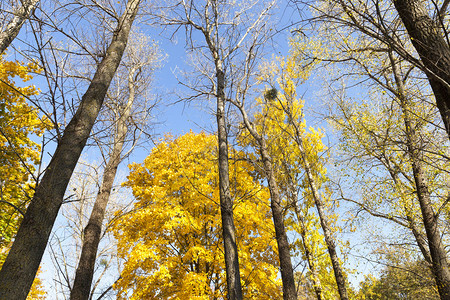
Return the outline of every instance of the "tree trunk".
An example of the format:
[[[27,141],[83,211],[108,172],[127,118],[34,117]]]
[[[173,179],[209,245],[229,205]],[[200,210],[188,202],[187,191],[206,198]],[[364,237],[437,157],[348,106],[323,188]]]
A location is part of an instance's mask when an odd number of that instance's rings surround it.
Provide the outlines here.
[[[301,154],[301,158],[304,164],[305,171],[309,185],[311,189],[312,195],[319,217],[329,255],[331,260],[334,273],[339,294],[341,300],[348,300],[348,295],[344,276],[336,251],[336,247],[327,218],[324,207],[324,202],[318,190],[315,178],[312,173],[312,169],[308,160],[307,160],[300,131],[296,125],[292,124],[294,127],[296,133],[295,140],[299,148]],[[286,111],[286,112],[292,121],[292,115],[290,111]]]
[[[441,299],[445,300],[450,299],[450,272],[447,260],[447,256],[442,241],[440,231],[438,225],[438,218],[434,213],[428,187],[428,183],[425,176],[422,164],[422,158],[423,152],[417,135],[411,121],[409,103],[404,86],[392,55],[390,55],[391,64],[393,68],[394,76],[398,90],[397,97],[400,101],[401,106],[404,117],[405,129],[406,135],[407,149],[411,164],[415,182],[417,194],[421,210],[424,225],[427,237],[433,267],[432,268],[433,272]]]
[[[102,183],[100,190],[98,194],[87,225],[84,230],[84,234],[82,250],[73,285],[70,296],[70,300],[87,300],[89,299],[94,272],[96,256],[102,230],[102,225],[104,218],[106,209],[115,178],[117,169],[122,159],[121,155],[126,136],[128,130],[126,121],[129,118],[135,95],[134,83],[133,81],[134,75],[137,70],[133,67],[128,77],[128,87],[129,93],[128,102],[117,121],[112,150],[104,171]]]
[[[348,293],[347,293],[345,280],[336,251],[336,247],[327,218],[326,214],[325,214],[323,201],[318,191],[317,186],[313,177],[309,163],[304,157],[305,169],[307,176],[308,181],[311,188],[314,201],[317,210],[327,246],[327,247],[332,264],[338,290],[339,294],[341,300],[348,300]]]
[[[426,70],[425,71],[435,96],[437,104],[447,132],[450,140],[450,48],[445,39],[438,25],[428,14],[428,12],[422,0],[395,0],[393,2],[400,17],[406,28],[414,46],[417,51]]]
[[[258,142],[260,145],[260,152],[263,162],[267,180],[268,180],[269,189],[271,200],[271,207],[277,242],[280,262],[280,269],[283,286],[283,300],[293,300],[297,299],[297,295],[295,286],[295,282],[291,260],[290,251],[290,247],[285,229],[283,209],[280,198],[278,186],[275,177],[271,160],[266,147],[264,139],[261,138]]]
[[[66,128],[47,169],[41,181],[38,185],[17,234],[13,245],[0,272],[0,299],[26,299],[44,252],[55,220],[63,200],[64,195],[71,176],[92,129],[93,125],[102,105],[106,92],[120,62],[127,43],[129,32],[139,6],[139,0],[129,0],[125,11],[121,18],[105,56],[99,65],[92,81],[82,98],[79,108]]]
[[[280,265],[280,269],[283,287],[283,300],[296,300],[297,296],[294,276],[290,253],[290,247],[285,229],[283,209],[275,176],[271,159],[267,149],[266,143],[263,137],[254,129],[250,123],[246,112],[242,106],[238,106],[241,112],[245,126],[253,137],[257,143],[263,163],[265,175],[268,182],[271,201],[271,207],[278,249]]]
[[[314,263],[313,255],[310,250],[306,240],[307,238],[307,233],[305,229],[305,224],[297,203],[298,200],[296,195],[295,199],[292,199],[292,203],[297,219],[301,224],[301,232],[300,232],[304,247],[305,251],[305,255],[308,265],[308,267],[311,273],[311,280],[313,284],[313,288],[317,298],[317,300],[323,300],[322,294],[322,290],[321,283],[318,276],[316,267]]]
[[[23,3],[20,7],[14,11],[14,17],[5,29],[4,31],[0,32],[0,53],[1,55],[16,37],[25,21],[29,18],[36,8],[40,0],[26,0],[24,1],[17,1]]]
[[[227,283],[227,299],[232,300],[237,300],[242,299],[242,289],[240,279],[240,273],[235,231],[233,211],[233,203],[230,192],[228,154],[227,131],[225,116],[225,76],[222,67],[222,61],[216,60],[217,96],[217,110],[218,140],[218,146],[219,154],[218,158],[220,197],[220,202],[222,221],[222,225],[224,245]]]

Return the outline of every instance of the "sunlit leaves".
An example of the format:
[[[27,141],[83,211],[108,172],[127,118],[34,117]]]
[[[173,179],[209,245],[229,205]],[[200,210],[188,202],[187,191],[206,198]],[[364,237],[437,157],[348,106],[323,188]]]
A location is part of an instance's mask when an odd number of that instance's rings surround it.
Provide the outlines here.
[[[119,256],[126,260],[121,279],[116,286],[121,297],[135,299],[211,299],[216,298],[225,299],[225,270],[219,200],[218,177],[216,158],[216,141],[214,136],[190,133],[176,139],[167,137],[156,146],[142,164],[133,164],[126,185],[132,188],[137,201],[132,212],[120,219],[114,230],[119,242]],[[280,297],[280,284],[277,274],[276,246],[272,224],[268,221],[269,216],[268,193],[251,175],[253,166],[241,160],[235,160],[243,155],[231,150],[234,154],[230,168],[231,193],[234,197],[234,212],[241,269],[241,278],[245,297],[249,299],[272,299]]]
[[[0,196],[2,201],[0,205],[0,265],[2,264],[22,216],[18,210],[25,211],[28,202],[33,193],[31,177],[40,158],[40,145],[32,140],[32,136],[36,137],[42,134],[44,129],[49,127],[39,116],[38,111],[27,102],[27,97],[37,94],[37,89],[33,86],[27,86],[21,87],[20,81],[26,82],[32,78],[32,73],[39,71],[36,65],[31,63],[27,64],[19,62],[7,61],[0,55]]]

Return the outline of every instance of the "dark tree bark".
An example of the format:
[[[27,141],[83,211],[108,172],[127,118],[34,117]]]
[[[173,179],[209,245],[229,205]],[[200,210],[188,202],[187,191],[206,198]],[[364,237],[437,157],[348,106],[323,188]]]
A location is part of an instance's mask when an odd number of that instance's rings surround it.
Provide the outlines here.
[[[130,115],[135,96],[134,79],[137,68],[132,68],[128,77],[128,85],[129,95],[127,104],[121,113],[116,125],[116,129],[114,135],[113,148],[110,154],[109,159],[105,167],[101,188],[98,194],[87,225],[84,229],[84,234],[82,250],[73,285],[70,296],[71,300],[89,300],[97,252],[102,230],[102,225],[105,215],[107,205],[109,201],[118,166],[122,160],[122,152],[128,130],[127,125],[127,120]]]
[[[296,194],[296,198],[292,199],[292,203],[298,221],[301,225],[301,230],[300,234],[303,242],[305,257],[308,264],[308,267],[312,275],[310,279],[313,284],[313,288],[317,298],[317,300],[323,300],[322,293],[322,289],[321,284],[318,278],[317,270],[315,265],[313,257],[313,252],[312,254],[309,246],[308,246],[306,241],[308,232],[306,232],[305,227],[304,220],[300,211],[297,203],[298,199]]]
[[[119,22],[105,56],[99,65],[91,83],[82,98],[79,108],[66,128],[47,169],[41,181],[38,185],[32,200],[28,208],[11,249],[0,272],[0,299],[26,299],[28,293],[37,271],[44,252],[55,220],[63,200],[64,195],[71,176],[92,129],[101,107],[106,93],[123,55],[127,43],[129,32],[137,12],[140,0],[129,0],[126,9]]]
[[[21,28],[25,21],[29,18],[36,8],[40,0],[26,0],[24,1],[19,1],[23,4],[14,11],[14,16],[6,27],[4,31],[0,32],[0,53],[1,55],[16,37],[20,31]]]
[[[272,216],[274,224],[280,264],[280,270],[283,287],[283,300],[297,300],[297,295],[293,270],[290,253],[290,247],[285,228],[283,209],[281,202],[278,184],[276,180],[272,162],[269,152],[268,153],[265,139],[255,130],[250,122],[246,112],[242,106],[236,103],[235,105],[239,108],[243,117],[244,125],[257,143],[263,164],[265,175],[268,182],[271,201]]]
[[[233,201],[230,193],[229,172],[228,150],[227,133],[225,114],[225,75],[222,69],[222,62],[216,58],[217,99],[217,109],[216,113],[218,130],[218,147],[219,153],[218,157],[219,171],[220,204],[221,210],[223,236],[224,244],[225,256],[228,298],[229,300],[242,299],[242,289],[240,279],[239,261],[238,256],[233,211]]]
[[[442,242],[441,235],[438,224],[438,216],[434,213],[427,181],[423,167],[423,153],[420,140],[412,123],[409,100],[398,70],[392,55],[390,55],[391,64],[393,69],[394,76],[398,91],[397,94],[403,112],[406,137],[407,152],[409,156],[415,183],[417,195],[421,211],[428,242],[429,252],[432,262],[432,269],[436,282],[440,298],[444,300],[450,299],[450,272],[448,264],[446,251]]]
[[[345,279],[343,273],[337,254],[336,247],[335,243],[327,217],[325,212],[323,200],[320,195],[318,189],[311,171],[311,167],[305,157],[303,157],[304,162],[305,166],[305,170],[307,175],[308,182],[311,188],[312,194],[316,208],[317,209],[320,221],[328,251],[332,264],[333,269],[339,294],[341,300],[349,300],[348,295],[346,287]],[[303,146],[301,152],[304,153]]]
[[[425,72],[427,76],[435,96],[437,105],[444,123],[447,133],[450,139],[450,46],[446,41],[441,30],[436,21],[431,18],[422,0],[394,0],[393,2],[403,23],[407,30],[413,44],[418,53],[425,68]]]

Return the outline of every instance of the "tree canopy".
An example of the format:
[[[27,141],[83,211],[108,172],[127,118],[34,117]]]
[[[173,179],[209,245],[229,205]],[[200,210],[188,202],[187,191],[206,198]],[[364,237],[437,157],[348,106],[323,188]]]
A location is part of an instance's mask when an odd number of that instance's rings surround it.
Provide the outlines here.
[[[156,146],[142,164],[133,164],[126,185],[132,188],[137,201],[133,209],[115,224],[114,231],[118,241],[119,256],[126,261],[119,281],[116,286],[119,290],[120,297],[134,299],[226,299],[224,257],[221,249],[222,239],[219,205],[218,173],[215,155],[217,151],[216,137],[204,133],[196,134],[190,132],[178,138],[166,137]],[[243,294],[246,299],[274,299],[280,297],[281,288],[277,273],[276,247],[273,225],[265,221],[270,215],[267,189],[262,186],[252,165],[243,160],[240,152],[230,149],[232,163],[230,167],[231,191],[234,201],[234,211],[237,227],[237,239],[241,265]]]

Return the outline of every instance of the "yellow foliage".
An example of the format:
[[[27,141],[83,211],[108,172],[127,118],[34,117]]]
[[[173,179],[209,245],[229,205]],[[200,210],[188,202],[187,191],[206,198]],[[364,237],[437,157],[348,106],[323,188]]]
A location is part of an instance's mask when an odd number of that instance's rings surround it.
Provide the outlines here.
[[[39,276],[41,272],[40,267],[39,269],[34,280],[31,288],[26,300],[45,300],[46,298],[47,292],[43,289],[43,284]]]
[[[126,185],[132,188],[137,201],[133,211],[120,219],[113,229],[118,242],[118,255],[125,260],[122,278],[115,287],[119,292],[119,297],[131,299],[226,299],[226,284],[220,209],[218,180],[216,138],[203,133],[197,134],[190,132],[176,139],[167,136],[152,151],[142,164],[132,164]],[[246,299],[277,299],[281,297],[281,285],[278,275],[276,245],[273,225],[270,221],[269,202],[269,193],[251,176],[254,171],[252,165],[241,160],[232,161],[230,168],[231,193],[234,197],[234,213],[244,295]],[[242,157],[241,153],[231,151],[235,157]]]
[[[37,109],[29,105],[26,98],[39,93],[34,86],[19,87],[16,83],[18,78],[25,82],[32,78],[31,73],[40,71],[34,63],[25,64],[20,62],[5,61],[0,55],[0,183],[1,199],[5,202],[0,203],[0,265],[2,264],[9,249],[10,244],[22,217],[13,205],[24,211],[33,193],[33,184],[29,182],[30,176],[35,170],[35,166],[40,160],[40,145],[31,140],[30,135],[40,136],[49,125],[39,117]]]

